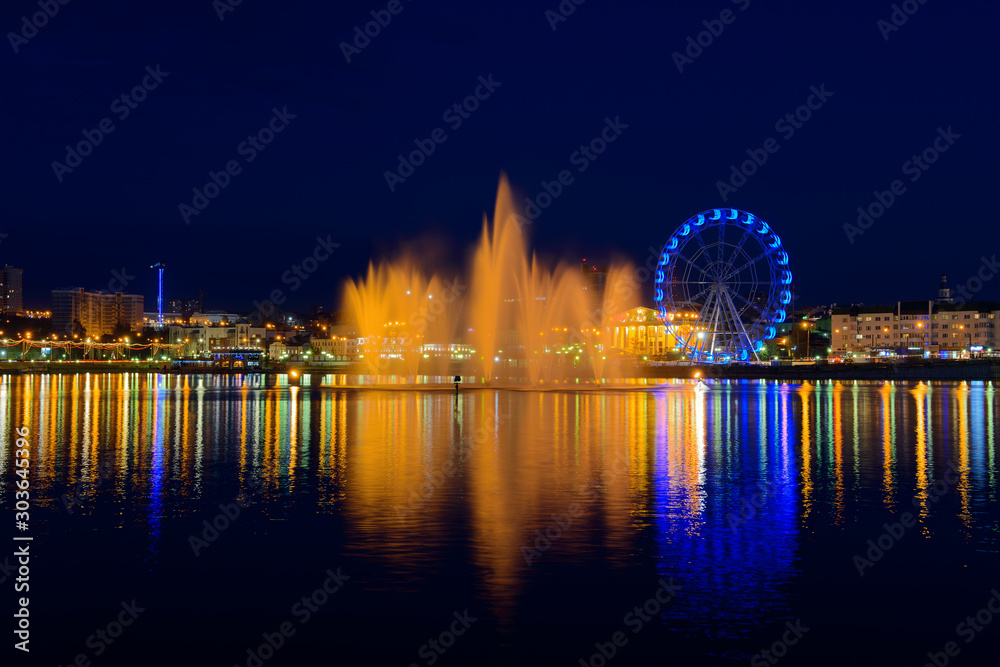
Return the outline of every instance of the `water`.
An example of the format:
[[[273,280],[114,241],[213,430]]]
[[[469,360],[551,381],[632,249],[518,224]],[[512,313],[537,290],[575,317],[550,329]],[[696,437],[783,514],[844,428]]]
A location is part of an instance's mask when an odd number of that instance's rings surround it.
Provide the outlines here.
[[[772,665],[754,654],[779,642],[780,664],[922,665],[953,640],[961,651],[954,664],[993,664],[1000,621],[960,633],[956,624],[985,607],[1000,580],[995,388],[989,384],[719,383],[703,396],[681,381],[607,389],[512,390],[435,388],[346,388],[342,377],[315,378],[313,386],[249,387],[227,377],[123,374],[0,377],[1,501],[13,507],[13,429],[28,426],[31,455],[31,663],[69,665],[82,653],[96,665],[255,665],[261,644],[264,665],[602,665]],[[121,613],[131,623],[106,643]]]

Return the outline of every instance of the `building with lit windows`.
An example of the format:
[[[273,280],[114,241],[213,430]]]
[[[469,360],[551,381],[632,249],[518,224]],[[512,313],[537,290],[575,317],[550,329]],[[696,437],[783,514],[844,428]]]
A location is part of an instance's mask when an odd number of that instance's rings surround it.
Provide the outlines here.
[[[893,305],[836,307],[831,312],[831,351],[836,356],[864,355],[895,356],[921,356],[929,358],[961,358],[996,351],[1000,342],[1000,333],[994,324],[1000,316],[1000,303],[990,302],[958,303],[951,295],[946,275],[942,274],[936,299],[924,301],[900,301]]]
[[[272,362],[298,362],[309,361],[312,356],[310,345],[297,344],[286,342],[274,342],[269,345],[268,350],[268,355]]]
[[[233,349],[217,350],[212,352],[213,366],[218,368],[239,369],[258,369],[262,366],[264,355],[264,351],[260,349],[249,349],[231,348]]]
[[[223,311],[197,312],[187,314],[179,312],[163,312],[163,324],[175,324],[187,326],[225,326],[246,318],[234,313],[228,313]],[[157,312],[145,312],[143,316],[146,326],[156,327],[158,323],[159,317]]]
[[[682,342],[692,335],[696,335],[699,329],[697,313],[691,312],[669,313],[664,321],[657,310],[643,307],[637,307],[611,318],[610,331],[612,349],[629,354],[657,357],[665,356],[679,349],[678,341]]]
[[[22,269],[16,268],[6,265],[0,271],[0,312],[17,315],[21,315],[24,313],[23,302]]]
[[[834,354],[887,355],[956,358],[984,352],[992,353],[1000,342],[995,324],[1000,314],[1000,303],[986,302],[960,304],[937,301],[899,302],[893,306],[856,306],[833,309],[831,327],[831,346]]]
[[[600,303],[604,296],[608,271],[606,267],[598,267],[594,265],[588,264],[586,259],[583,259],[581,266],[581,274],[583,285],[583,289],[593,294],[596,302]]]
[[[206,357],[218,351],[237,349],[254,349],[263,350],[267,349],[267,330],[263,327],[254,327],[244,321],[235,324],[223,326],[194,326],[172,325],[168,327],[169,343],[181,346],[181,355],[187,357]]]
[[[355,337],[343,337],[333,336],[329,338],[312,338],[310,344],[315,356],[318,356],[317,361],[325,360],[336,361],[352,361],[358,359],[358,339]]]
[[[52,324],[54,332],[92,337],[115,334],[116,330],[141,331],[143,326],[143,296],[123,293],[85,292],[83,288],[52,289]]]

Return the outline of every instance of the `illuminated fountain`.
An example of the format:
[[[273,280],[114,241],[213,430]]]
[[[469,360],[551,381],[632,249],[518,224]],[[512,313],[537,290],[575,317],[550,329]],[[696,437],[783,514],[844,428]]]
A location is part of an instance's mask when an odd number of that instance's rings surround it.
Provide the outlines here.
[[[501,176],[494,212],[494,223],[491,231],[485,213],[483,218],[481,239],[474,255],[471,281],[470,327],[473,333],[472,340],[476,352],[482,359],[482,378],[494,379],[493,366],[498,350],[498,331],[511,329],[510,314],[503,304],[513,302],[515,290],[510,269],[517,266],[526,255],[525,244],[513,206],[510,190],[505,176]]]
[[[347,282],[344,296],[347,309],[357,324],[361,353],[371,376],[401,373],[415,378],[429,346],[446,352],[445,363],[461,324],[470,358],[461,363],[460,373],[484,383],[527,383],[533,386],[561,377],[593,377],[600,381],[605,377],[609,318],[642,299],[631,266],[615,267],[609,272],[602,304],[597,302],[593,292],[587,291],[580,270],[563,262],[550,269],[529,252],[506,177],[501,175],[492,223],[484,214],[481,237],[472,257],[468,294],[446,290],[441,280],[430,271],[421,270],[413,257],[369,266],[366,277]],[[439,374],[448,374],[446,363],[435,369]]]
[[[367,277],[356,282],[348,279],[345,289],[345,302],[356,323],[359,339],[359,353],[366,363],[369,374],[377,374],[380,369],[384,336],[384,327],[389,320],[390,303],[386,296],[388,291],[388,269],[384,264],[377,269],[369,262]]]
[[[416,376],[422,356],[423,345],[430,341],[450,341],[455,335],[457,319],[454,305],[438,307],[432,302],[436,295],[440,301],[444,292],[441,280],[435,275],[426,276],[408,260],[396,264],[382,263],[377,267],[370,263],[366,278],[347,282],[344,296],[346,304],[357,325],[361,354],[370,375],[377,375],[387,372],[390,360],[399,360],[406,375]]]
[[[593,310],[591,320],[583,329],[584,337],[587,343],[587,353],[597,381],[602,382],[605,378],[605,370],[607,358],[611,353],[611,338],[615,315],[641,305],[641,287],[637,280],[635,267],[629,262],[622,265],[614,265],[608,270],[605,281],[605,288],[599,309]]]

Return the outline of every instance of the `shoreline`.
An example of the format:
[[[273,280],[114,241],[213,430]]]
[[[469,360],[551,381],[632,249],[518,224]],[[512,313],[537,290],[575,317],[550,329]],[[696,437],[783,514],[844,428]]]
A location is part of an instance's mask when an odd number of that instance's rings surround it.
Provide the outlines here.
[[[816,364],[788,366],[723,366],[689,365],[649,366],[618,369],[625,372],[607,378],[603,387],[630,387],[637,380],[683,380],[695,378],[696,373],[706,380],[782,380],[790,381],[831,380],[1000,381],[1000,359],[979,359],[975,360],[944,360],[890,363]],[[301,384],[301,376],[350,375],[364,375],[362,364],[345,364],[340,367],[314,367],[296,366],[280,369],[252,369],[200,368],[176,369],[164,364],[126,363],[118,364],[13,362],[0,365],[0,375],[56,375],[146,373],[167,375],[266,376],[287,376],[292,370],[300,375],[289,384]],[[555,383],[543,384],[542,388],[598,388],[592,376],[576,376]],[[427,388],[452,387],[451,383],[386,383],[351,385],[360,388],[382,388],[386,387]],[[488,388],[492,386],[522,387],[526,384],[489,385],[466,381],[461,388]]]

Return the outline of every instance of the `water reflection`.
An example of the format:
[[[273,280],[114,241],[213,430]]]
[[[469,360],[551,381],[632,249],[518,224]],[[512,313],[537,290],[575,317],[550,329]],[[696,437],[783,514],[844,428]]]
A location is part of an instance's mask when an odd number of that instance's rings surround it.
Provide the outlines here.
[[[501,623],[513,619],[541,569],[534,565],[595,564],[626,577],[651,533],[658,573],[685,583],[685,593],[663,612],[678,629],[741,636],[789,610],[789,588],[799,568],[804,537],[819,529],[849,529],[875,510],[890,514],[915,509],[924,539],[959,540],[982,551],[997,552],[996,516],[989,511],[997,502],[996,393],[991,383],[958,384],[826,382],[798,385],[762,381],[716,382],[711,392],[696,394],[687,382],[659,381],[646,387],[594,390],[529,391],[476,388],[455,394],[435,389],[347,388],[347,377],[329,376],[298,384],[285,377],[265,382],[228,376],[84,375],[0,376],[0,431],[5,439],[0,474],[10,474],[14,427],[31,428],[33,489],[46,511],[36,513],[34,530],[54,535],[101,505],[120,529],[140,531],[146,538],[148,568],[160,565],[164,525],[260,483],[258,510],[274,522],[301,515],[336,516],[343,523],[348,551],[383,564],[393,590],[416,589],[445,572],[457,558],[474,568],[476,590]],[[959,477],[952,494],[932,499],[932,487],[952,462]],[[71,517],[61,498],[80,487],[88,496]],[[524,554],[545,545],[546,530],[558,534],[530,565]],[[930,529],[930,521],[944,517],[955,521],[955,530]],[[556,531],[552,525],[575,508],[572,526]],[[5,486],[0,501],[12,501]]]

